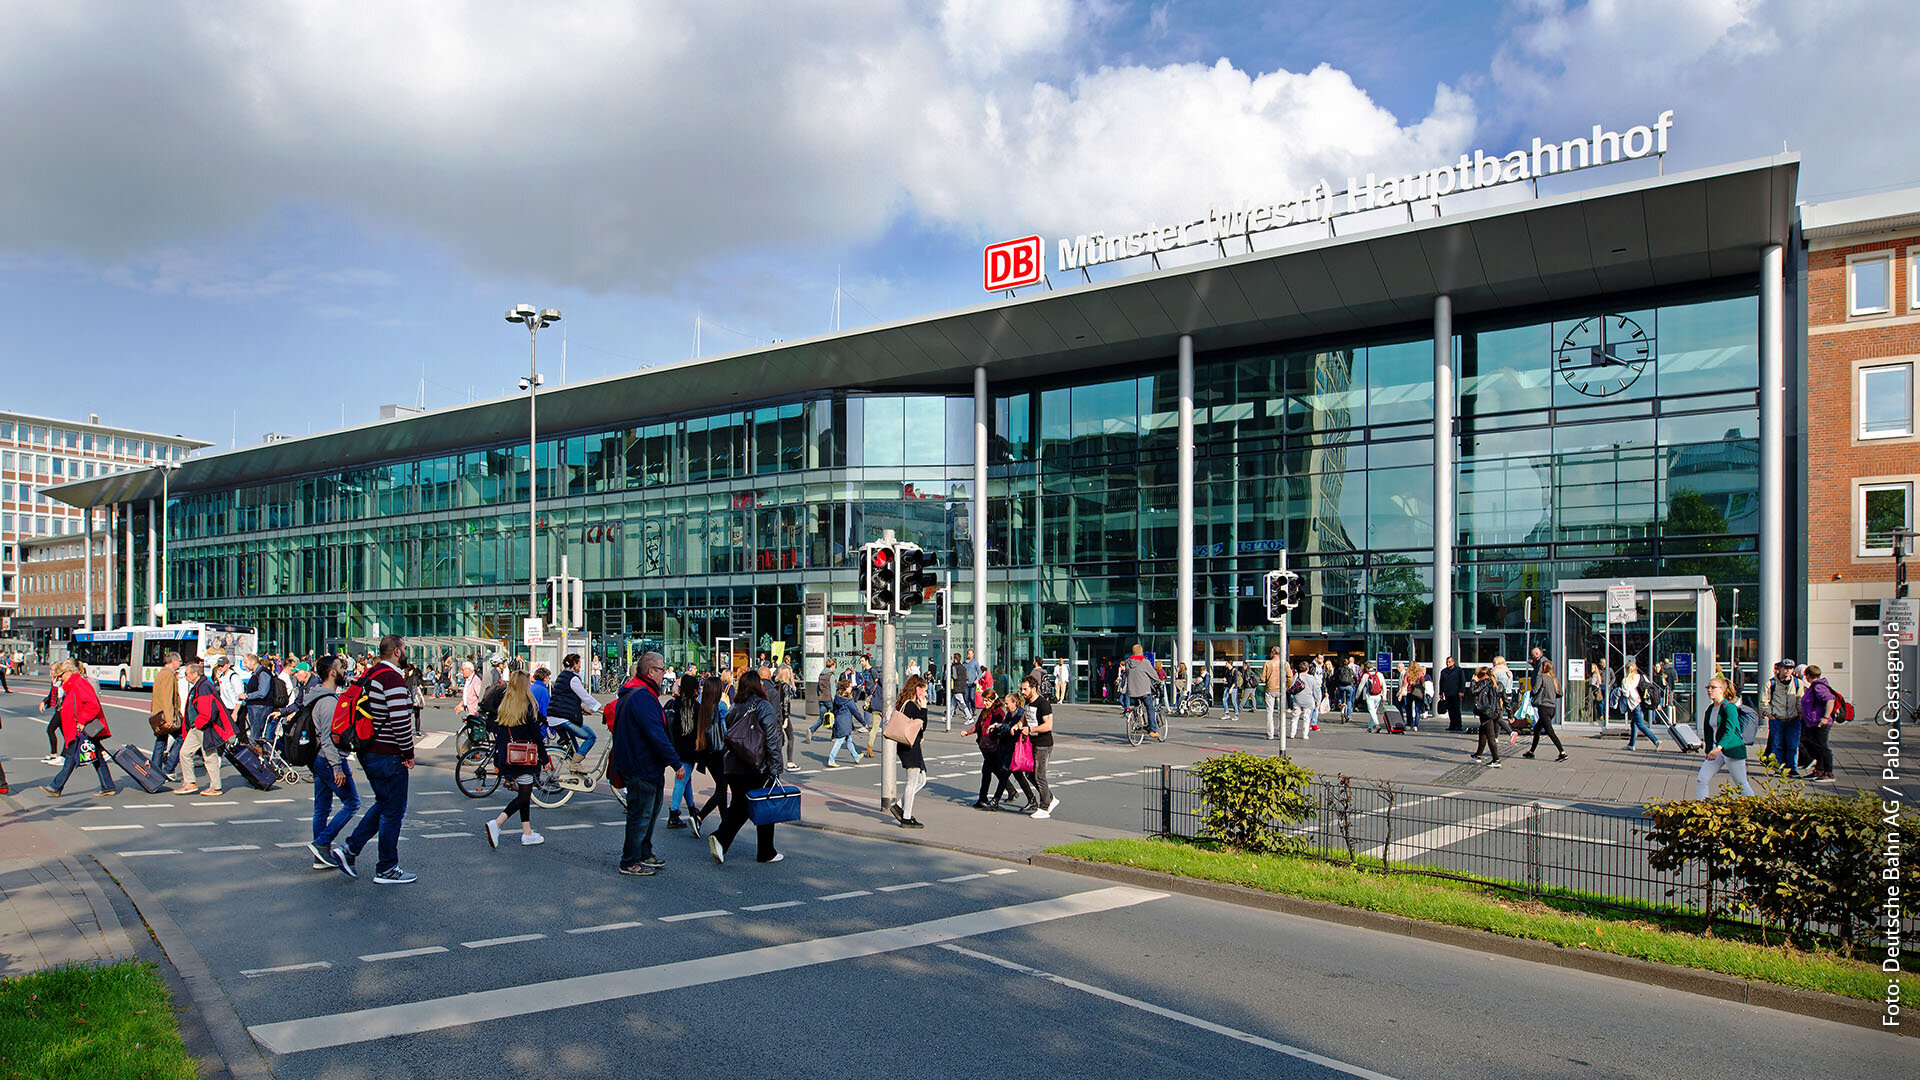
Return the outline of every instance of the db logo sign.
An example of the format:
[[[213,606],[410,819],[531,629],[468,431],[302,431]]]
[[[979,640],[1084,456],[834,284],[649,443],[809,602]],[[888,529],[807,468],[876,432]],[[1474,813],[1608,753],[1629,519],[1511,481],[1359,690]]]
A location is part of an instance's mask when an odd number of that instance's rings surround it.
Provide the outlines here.
[[[1042,280],[1044,247],[1040,236],[1035,236],[998,243],[984,248],[983,286],[986,291],[999,291],[1037,283]]]

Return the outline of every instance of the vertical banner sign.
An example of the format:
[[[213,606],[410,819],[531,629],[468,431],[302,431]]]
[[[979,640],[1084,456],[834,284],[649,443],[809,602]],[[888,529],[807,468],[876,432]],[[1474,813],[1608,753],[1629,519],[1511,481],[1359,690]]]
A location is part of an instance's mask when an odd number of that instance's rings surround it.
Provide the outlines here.
[[[803,683],[805,697],[810,707],[809,716],[816,712],[819,706],[817,684],[819,673],[824,667],[827,651],[828,596],[822,592],[810,592],[804,597],[802,647],[802,660],[799,673]]]

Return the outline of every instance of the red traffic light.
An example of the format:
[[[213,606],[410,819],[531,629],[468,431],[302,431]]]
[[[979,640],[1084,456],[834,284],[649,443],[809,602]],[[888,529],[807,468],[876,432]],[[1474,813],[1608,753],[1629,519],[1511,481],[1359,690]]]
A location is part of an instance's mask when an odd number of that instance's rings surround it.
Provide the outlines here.
[[[883,547],[873,549],[872,562],[875,567],[885,568],[891,562],[892,554],[890,549]]]

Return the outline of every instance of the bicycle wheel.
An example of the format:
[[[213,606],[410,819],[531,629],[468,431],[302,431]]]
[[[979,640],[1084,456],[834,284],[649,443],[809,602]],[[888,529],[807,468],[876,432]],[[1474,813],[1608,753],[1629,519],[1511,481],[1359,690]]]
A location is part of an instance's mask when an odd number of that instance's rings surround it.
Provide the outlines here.
[[[555,809],[567,803],[574,795],[574,789],[560,785],[558,781],[559,771],[549,757],[546,766],[535,778],[530,795],[533,804],[544,809]]]
[[[500,777],[492,759],[492,751],[486,747],[476,747],[460,757],[455,768],[456,784],[461,792],[471,799],[483,799],[492,796],[500,785]]]
[[[1129,708],[1126,713],[1127,736],[1130,743],[1137,747],[1143,744],[1147,735],[1146,724],[1136,715],[1135,710]]]

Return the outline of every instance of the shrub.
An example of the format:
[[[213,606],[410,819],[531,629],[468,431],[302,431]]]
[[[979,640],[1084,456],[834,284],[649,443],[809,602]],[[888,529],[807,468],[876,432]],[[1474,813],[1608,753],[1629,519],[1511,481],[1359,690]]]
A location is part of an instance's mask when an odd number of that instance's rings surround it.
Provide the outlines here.
[[[1252,852],[1279,852],[1298,846],[1299,839],[1287,836],[1280,826],[1304,821],[1312,815],[1314,803],[1310,792],[1314,771],[1285,758],[1233,752],[1202,760],[1193,767],[1199,778],[1205,832],[1233,847]]]

